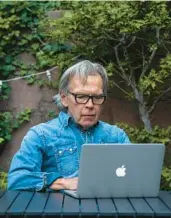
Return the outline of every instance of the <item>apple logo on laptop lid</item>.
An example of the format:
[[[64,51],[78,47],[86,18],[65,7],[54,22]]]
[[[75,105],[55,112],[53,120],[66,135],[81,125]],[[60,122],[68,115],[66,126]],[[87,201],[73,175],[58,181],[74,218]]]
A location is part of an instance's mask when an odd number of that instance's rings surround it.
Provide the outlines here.
[[[125,170],[126,171],[125,165],[122,165],[122,166],[116,169],[116,175],[119,177],[124,177],[126,174]]]

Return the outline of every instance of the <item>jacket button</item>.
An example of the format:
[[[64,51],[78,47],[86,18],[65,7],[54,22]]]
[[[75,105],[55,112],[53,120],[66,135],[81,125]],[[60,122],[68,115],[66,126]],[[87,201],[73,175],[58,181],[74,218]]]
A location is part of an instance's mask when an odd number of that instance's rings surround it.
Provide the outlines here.
[[[61,155],[62,153],[61,149],[59,152],[58,150],[58,154]]]

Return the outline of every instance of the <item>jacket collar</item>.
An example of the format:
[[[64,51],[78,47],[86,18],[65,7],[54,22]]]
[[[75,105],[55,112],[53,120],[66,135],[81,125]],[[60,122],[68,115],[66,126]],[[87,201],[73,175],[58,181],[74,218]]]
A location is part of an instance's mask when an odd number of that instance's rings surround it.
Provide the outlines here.
[[[71,117],[68,113],[61,111],[59,114],[59,118],[62,125],[63,126],[65,127],[68,126],[69,122],[69,120]]]

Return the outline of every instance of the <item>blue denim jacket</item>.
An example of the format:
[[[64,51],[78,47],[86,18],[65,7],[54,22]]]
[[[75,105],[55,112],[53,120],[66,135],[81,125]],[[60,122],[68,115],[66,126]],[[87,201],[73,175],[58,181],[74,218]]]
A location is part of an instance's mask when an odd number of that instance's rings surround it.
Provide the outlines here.
[[[39,191],[47,188],[59,177],[69,178],[78,176],[79,162],[81,148],[84,143],[130,143],[129,139],[125,132],[116,126],[107,124],[107,123],[100,121],[93,127],[89,128],[87,131],[83,131],[73,120],[67,113],[61,112],[58,117],[48,122],[39,124],[31,128],[23,139],[20,150],[13,156],[8,176],[8,189],[19,190],[26,190]]]

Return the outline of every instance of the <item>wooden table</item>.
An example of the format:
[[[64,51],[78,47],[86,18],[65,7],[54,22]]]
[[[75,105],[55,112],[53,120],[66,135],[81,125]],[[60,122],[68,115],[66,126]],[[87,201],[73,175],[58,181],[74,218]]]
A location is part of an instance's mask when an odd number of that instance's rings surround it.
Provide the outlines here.
[[[0,192],[0,218],[11,217],[63,217],[171,217],[171,192],[161,191],[158,198],[121,198],[99,199],[82,199],[78,200],[64,194],[55,192],[47,193],[49,192],[44,193],[20,191],[8,191],[4,192]]]

